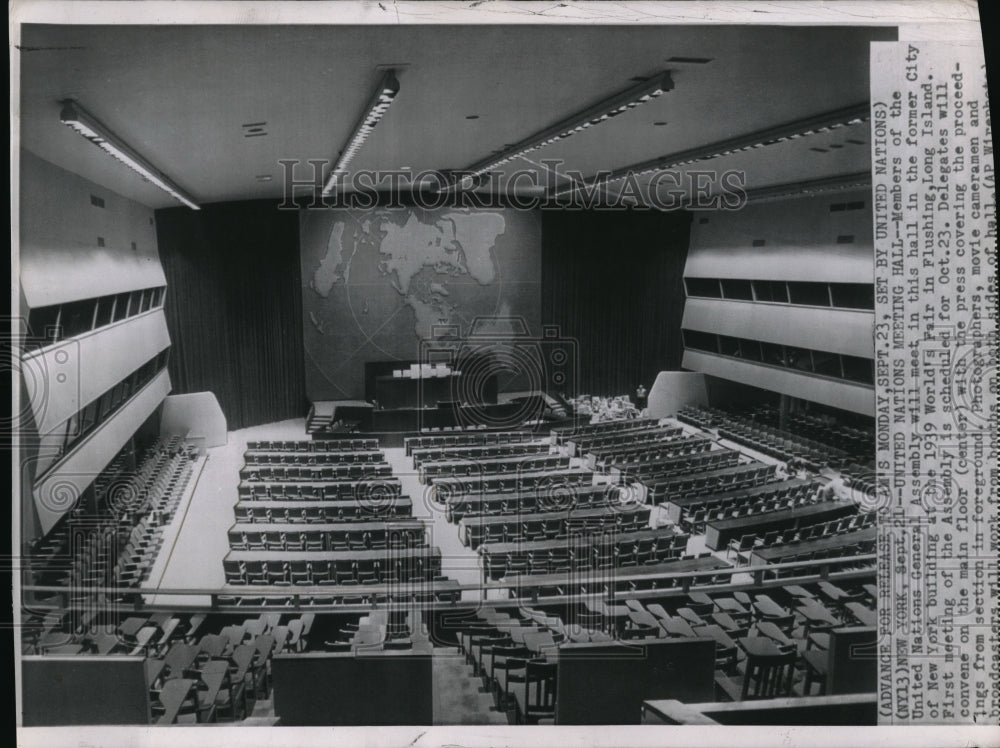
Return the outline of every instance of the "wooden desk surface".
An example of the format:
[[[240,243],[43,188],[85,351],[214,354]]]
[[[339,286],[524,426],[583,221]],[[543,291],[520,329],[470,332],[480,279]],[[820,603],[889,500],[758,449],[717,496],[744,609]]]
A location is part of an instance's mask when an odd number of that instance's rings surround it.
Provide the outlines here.
[[[754,533],[759,534],[769,530],[814,524],[843,516],[856,511],[857,506],[854,501],[847,499],[828,501],[775,511],[755,513],[747,516],[709,521],[706,527],[706,546],[713,550],[719,550],[725,547],[729,540],[736,539],[743,535]]]
[[[405,557],[441,557],[441,552],[437,546],[426,546],[428,547],[353,551],[229,551],[223,562],[258,561],[273,563],[304,561],[385,560],[391,552],[392,558]],[[252,594],[253,587],[246,587],[248,595]]]
[[[876,528],[871,527],[860,530],[830,536],[800,543],[782,545],[759,549],[752,553],[752,564],[778,563],[781,559],[791,555],[795,555],[851,545],[876,539]]]
[[[681,560],[652,565],[619,568],[614,570],[611,579],[617,579],[636,576],[653,576],[669,574],[702,571],[709,571],[726,568],[732,568],[730,564],[710,556],[710,557]],[[500,579],[501,584],[512,586],[543,586],[565,584],[569,579],[565,573],[553,574],[528,574],[507,576]],[[580,578],[580,582],[596,580],[603,576],[599,573]]]

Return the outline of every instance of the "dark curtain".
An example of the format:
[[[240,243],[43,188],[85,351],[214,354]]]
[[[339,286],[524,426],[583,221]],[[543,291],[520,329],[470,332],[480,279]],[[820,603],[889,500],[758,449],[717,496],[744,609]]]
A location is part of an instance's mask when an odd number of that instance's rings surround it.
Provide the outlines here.
[[[649,389],[660,370],[680,370],[683,348],[680,330],[684,304],[683,273],[688,249],[691,215],[685,212],[631,211],[547,211],[543,213],[542,250],[542,323],[559,325],[561,334],[577,339],[581,365],[578,377],[578,393],[597,395],[633,395],[641,382]]]
[[[169,367],[174,393],[214,391],[232,430],[305,415],[307,406],[304,388],[300,267],[297,211],[279,211],[271,200],[206,205],[199,212],[183,208],[158,210],[156,216],[159,251],[167,282],[165,311],[172,343]]]

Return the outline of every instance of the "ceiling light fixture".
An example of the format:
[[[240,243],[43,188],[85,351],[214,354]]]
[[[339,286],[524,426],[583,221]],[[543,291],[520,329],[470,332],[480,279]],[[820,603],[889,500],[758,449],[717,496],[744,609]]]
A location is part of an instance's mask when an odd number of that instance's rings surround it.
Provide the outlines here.
[[[656,158],[619,169],[600,178],[587,179],[582,185],[575,182],[554,192],[554,197],[572,193],[584,186],[589,187],[620,181],[632,176],[642,176],[664,171],[675,167],[692,165],[699,162],[753,150],[866,122],[870,117],[870,103],[864,102],[852,106],[827,112],[722,141]]]
[[[375,127],[381,120],[399,92],[399,83],[394,74],[394,70],[390,69],[386,72],[364,110],[352,133],[330,172],[322,191],[322,196],[329,196],[336,187],[348,165],[363,145]]]
[[[440,191],[447,192],[469,188],[474,185],[479,177],[517,158],[538,149],[568,138],[591,127],[599,125],[629,110],[646,103],[673,89],[673,83],[669,72],[663,72],[568,117],[553,125],[514,144],[506,144],[503,149],[460,171],[461,177],[442,187]]]
[[[153,184],[193,210],[197,210],[201,207],[178,186],[164,174],[154,167],[73,100],[64,100],[62,104],[60,116],[62,122],[149,182]]]
[[[818,194],[828,192],[870,188],[871,182],[871,172],[857,172],[810,180],[774,185],[751,189],[746,191],[747,202],[757,202],[769,200]]]

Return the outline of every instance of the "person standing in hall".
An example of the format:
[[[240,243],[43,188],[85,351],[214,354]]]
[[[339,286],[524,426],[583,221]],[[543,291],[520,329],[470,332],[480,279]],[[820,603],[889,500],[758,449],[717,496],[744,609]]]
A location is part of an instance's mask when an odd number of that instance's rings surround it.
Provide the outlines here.
[[[641,411],[647,407],[647,391],[643,384],[640,384],[637,388],[635,398],[635,404],[637,409]]]

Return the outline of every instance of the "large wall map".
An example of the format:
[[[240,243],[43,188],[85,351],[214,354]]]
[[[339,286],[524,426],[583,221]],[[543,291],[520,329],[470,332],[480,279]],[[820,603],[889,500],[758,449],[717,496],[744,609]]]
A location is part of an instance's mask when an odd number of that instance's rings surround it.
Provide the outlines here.
[[[363,371],[365,361],[418,360],[421,340],[430,339],[435,325],[456,325],[465,336],[476,318],[522,318],[532,333],[539,330],[541,223],[538,211],[445,209],[429,211],[416,208],[364,210],[303,210],[300,231],[306,382],[307,394],[312,401],[363,398]]]

